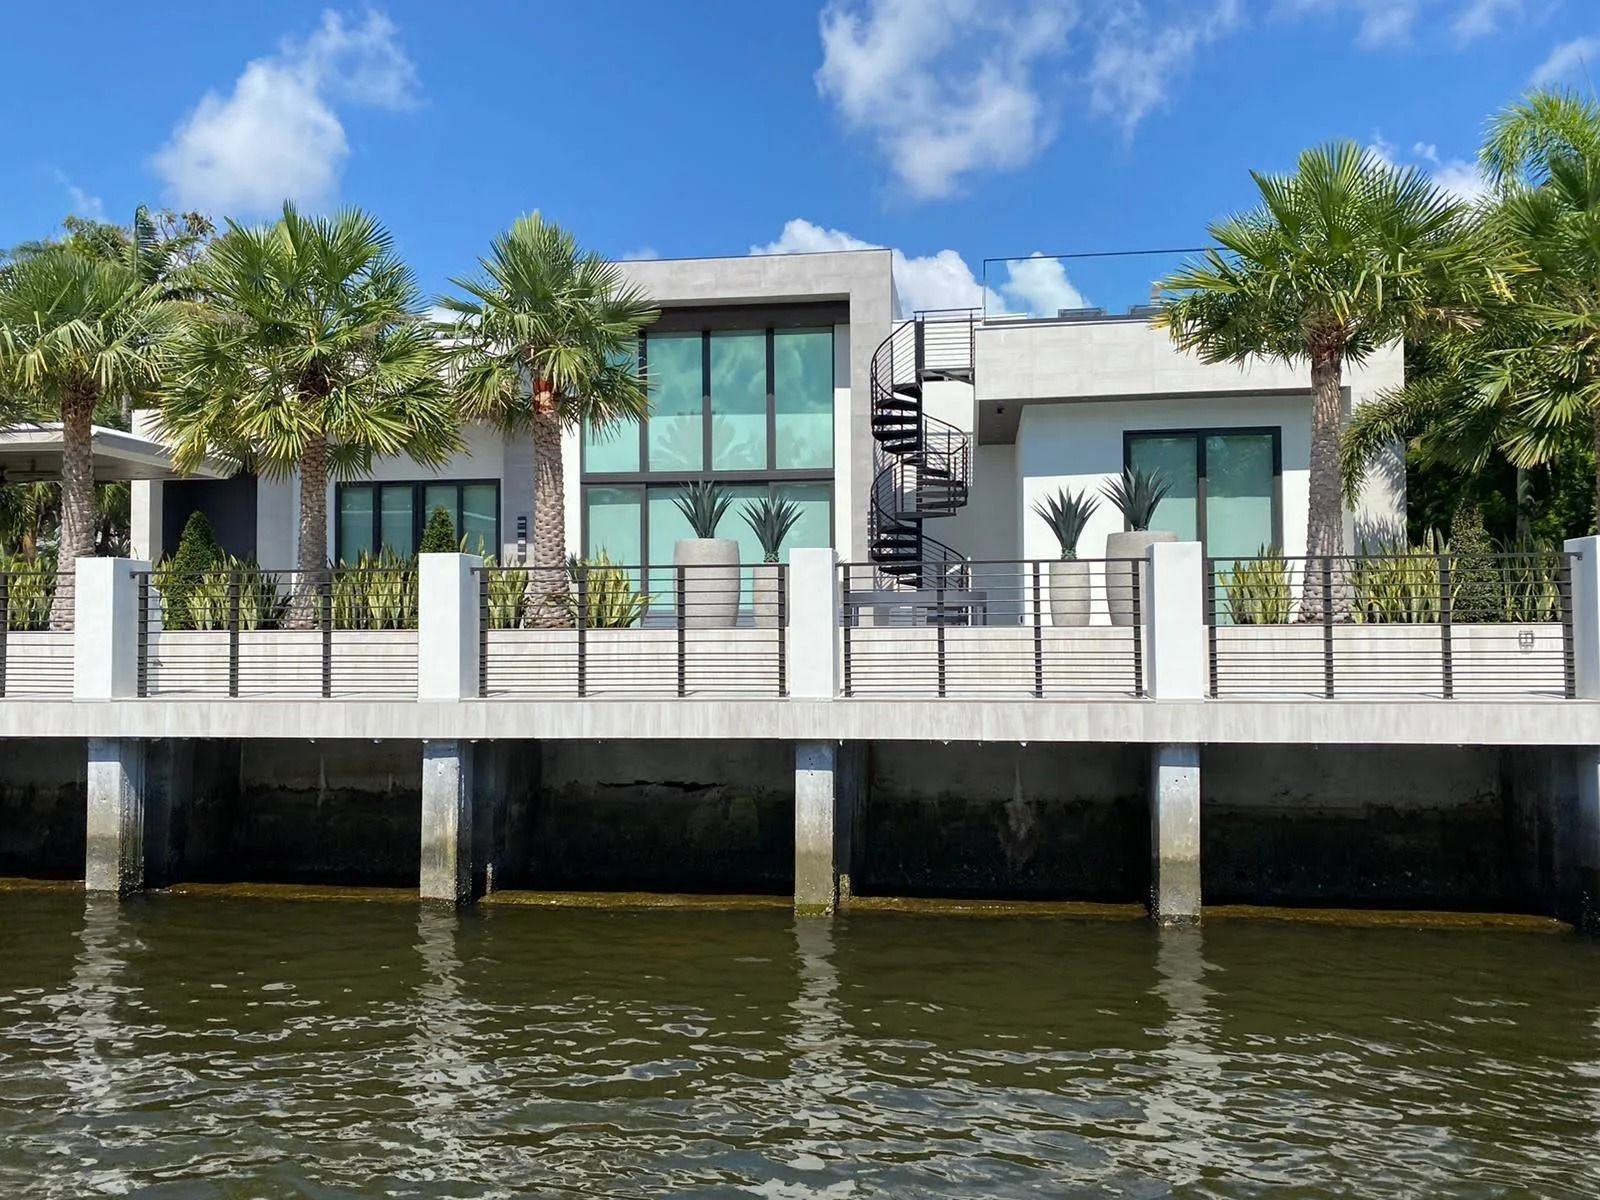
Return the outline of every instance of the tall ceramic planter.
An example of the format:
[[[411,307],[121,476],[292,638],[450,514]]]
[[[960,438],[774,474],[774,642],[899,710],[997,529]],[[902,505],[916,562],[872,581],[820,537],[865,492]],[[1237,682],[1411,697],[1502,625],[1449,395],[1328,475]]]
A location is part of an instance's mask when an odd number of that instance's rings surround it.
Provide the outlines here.
[[[1048,564],[1049,608],[1052,626],[1084,626],[1088,624],[1090,607],[1089,603],[1090,563],[1074,560],[1058,560]]]
[[[674,549],[674,565],[683,567],[683,600],[685,625],[689,628],[731,628],[737,623],[740,593],[739,544],[733,539],[719,538],[677,540]]]
[[[1107,560],[1136,559],[1136,563],[1108,561],[1106,565],[1106,594],[1112,625],[1131,626],[1134,622],[1133,589],[1135,571],[1142,571],[1148,548],[1155,543],[1177,542],[1177,534],[1166,531],[1125,531],[1108,534],[1106,545]],[[1146,581],[1147,576],[1140,574],[1141,585]]]
[[[780,564],[763,562],[752,567],[753,604],[755,625],[759,628],[776,628],[780,625],[782,575]]]

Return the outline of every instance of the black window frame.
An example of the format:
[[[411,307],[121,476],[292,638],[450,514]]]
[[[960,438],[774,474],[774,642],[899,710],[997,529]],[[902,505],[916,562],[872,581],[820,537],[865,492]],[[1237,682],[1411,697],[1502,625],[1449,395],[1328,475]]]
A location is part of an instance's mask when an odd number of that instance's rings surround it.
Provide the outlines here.
[[[781,468],[777,467],[776,360],[776,333],[781,332],[828,332],[831,363],[837,354],[837,330],[833,324],[768,324],[757,327],[708,325],[698,328],[659,330],[657,335],[676,336],[698,334],[701,340],[701,467],[650,469],[648,433],[649,416],[637,423],[639,469],[620,472],[590,471],[587,440],[581,431],[578,439],[580,483],[682,482],[713,479],[728,483],[782,480],[813,482],[832,481],[837,467],[831,439],[837,436],[838,412],[830,410],[830,464],[825,467]],[[766,466],[762,468],[713,468],[714,454],[711,379],[711,345],[714,334],[763,332],[765,336]],[[640,373],[648,380],[649,331],[639,336],[638,359]]]
[[[783,484],[824,484],[828,490],[828,532],[830,548],[836,541],[837,496],[835,442],[840,414],[830,407],[830,461],[828,467],[777,467],[776,336],[779,332],[813,331],[829,333],[830,362],[836,362],[840,313],[798,306],[770,316],[709,311],[698,320],[687,310],[678,310],[639,336],[637,356],[641,373],[648,379],[649,346],[651,337],[697,335],[701,338],[701,467],[650,469],[647,417],[637,423],[639,469],[624,471],[592,471],[589,466],[587,438],[579,433],[579,536],[584,556],[591,554],[588,496],[592,488],[631,489],[637,491],[640,514],[640,558],[645,561],[623,565],[649,569],[663,565],[649,562],[649,493],[652,488],[679,487],[691,481],[713,481],[735,487],[767,484],[769,496]],[[763,332],[765,336],[766,466],[758,468],[714,468],[713,405],[711,374],[711,344],[715,334]]]
[[[1164,429],[1124,429],[1123,434],[1123,467],[1125,471],[1132,466],[1132,444],[1140,439],[1175,438],[1192,438],[1196,444],[1197,486],[1196,503],[1196,535],[1202,547],[1202,552],[1209,557],[1207,517],[1208,482],[1206,452],[1206,439],[1218,436],[1270,436],[1272,451],[1272,546],[1281,550],[1283,543],[1283,471],[1281,426],[1223,426],[1215,427]]]
[[[377,553],[382,551],[381,526],[381,488],[412,488],[412,526],[413,554],[417,553],[429,514],[425,510],[424,498],[428,487],[454,486],[456,490],[456,510],[458,523],[464,508],[464,489],[473,486],[492,486],[494,490],[494,539],[487,552],[497,557],[501,554],[502,524],[502,480],[495,478],[468,478],[462,479],[382,480],[375,479],[340,481],[336,483],[333,509],[334,543],[333,562],[344,562],[342,498],[348,488],[373,488],[371,544]]]

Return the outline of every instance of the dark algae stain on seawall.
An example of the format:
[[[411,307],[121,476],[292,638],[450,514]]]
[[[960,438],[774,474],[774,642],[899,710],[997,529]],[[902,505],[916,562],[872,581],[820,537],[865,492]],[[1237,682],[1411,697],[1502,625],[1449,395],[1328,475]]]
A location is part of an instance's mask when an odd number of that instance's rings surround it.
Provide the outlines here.
[[[109,904],[61,889],[0,891],[0,1196],[278,1197],[695,1196],[738,1197],[1592,1197],[1600,1192],[1600,946],[1572,936],[1396,924],[1348,926],[1221,920],[1197,930],[1161,931],[1142,923],[857,912],[830,924],[763,909],[611,910],[505,904],[462,913],[401,903],[302,902],[201,891]]]

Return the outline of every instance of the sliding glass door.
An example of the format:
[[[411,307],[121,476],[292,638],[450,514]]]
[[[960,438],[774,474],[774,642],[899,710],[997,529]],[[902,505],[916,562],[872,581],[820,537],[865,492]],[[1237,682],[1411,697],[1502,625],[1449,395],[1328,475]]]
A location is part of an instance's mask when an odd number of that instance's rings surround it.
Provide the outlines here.
[[[1125,433],[1125,463],[1132,468],[1158,472],[1171,489],[1156,511],[1152,528],[1171,531],[1182,540],[1200,540],[1208,557],[1225,559],[1258,555],[1282,546],[1280,431],[1276,428],[1240,429],[1143,432]]]

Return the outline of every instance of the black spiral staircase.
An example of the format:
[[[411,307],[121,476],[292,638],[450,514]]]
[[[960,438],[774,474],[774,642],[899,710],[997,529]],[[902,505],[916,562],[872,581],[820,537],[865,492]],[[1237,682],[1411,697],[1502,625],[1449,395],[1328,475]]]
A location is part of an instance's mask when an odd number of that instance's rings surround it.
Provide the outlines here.
[[[913,589],[941,586],[963,567],[961,554],[924,532],[925,521],[951,516],[967,503],[971,471],[970,435],[924,412],[925,385],[943,381],[972,383],[976,312],[962,311],[919,313],[898,325],[874,353],[871,364],[871,428],[875,440],[874,473],[868,512],[868,549],[882,586]]]

